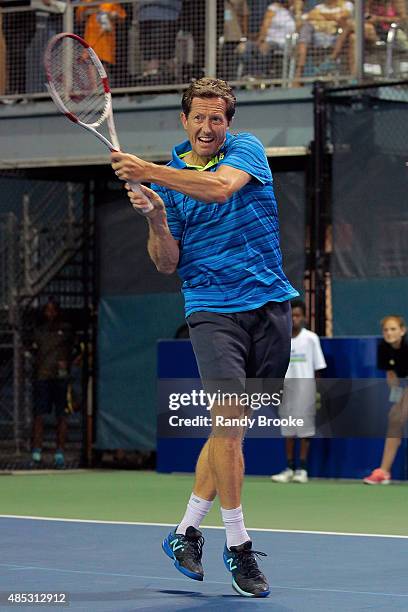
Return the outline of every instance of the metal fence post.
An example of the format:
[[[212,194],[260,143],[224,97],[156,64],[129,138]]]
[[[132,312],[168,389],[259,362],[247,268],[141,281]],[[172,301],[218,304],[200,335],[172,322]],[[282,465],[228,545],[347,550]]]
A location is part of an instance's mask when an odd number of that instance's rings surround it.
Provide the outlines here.
[[[355,0],[355,49],[354,49],[356,64],[356,75],[358,83],[362,83],[364,76],[364,26],[365,18],[364,14],[365,8],[365,0]]]
[[[216,77],[217,63],[217,0],[206,0],[205,7],[205,73],[207,77]]]
[[[70,32],[70,33],[74,32],[74,8],[70,0],[67,0],[66,7],[65,11],[63,15],[63,30],[66,32]]]

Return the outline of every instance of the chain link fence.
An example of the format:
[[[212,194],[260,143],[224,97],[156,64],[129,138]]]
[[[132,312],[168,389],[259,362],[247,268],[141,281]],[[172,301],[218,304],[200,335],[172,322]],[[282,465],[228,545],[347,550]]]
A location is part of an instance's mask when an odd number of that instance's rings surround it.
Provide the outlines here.
[[[56,392],[46,397],[45,383],[37,381],[60,378],[60,410],[68,424],[68,433],[66,449],[66,467],[78,466],[81,457],[83,432],[83,414],[77,410],[83,403],[81,398],[84,381],[84,348],[84,328],[87,319],[84,297],[83,260],[84,231],[83,184],[46,181],[34,181],[2,175],[0,179],[2,198],[0,220],[0,469],[32,468],[33,427],[36,415],[41,414],[46,404],[58,409]],[[55,413],[43,415],[41,426],[43,457],[36,467],[53,467],[55,450],[57,446]],[[59,305],[60,319],[54,323],[44,319],[45,307],[50,301]],[[61,368],[63,357],[66,363],[64,373]]]
[[[349,81],[356,78],[356,33],[361,29],[365,54],[364,71],[368,78],[389,79],[403,78],[408,73],[407,0],[388,4],[377,0],[365,1],[363,27],[357,28],[355,8],[350,0],[287,0],[272,2],[268,0],[167,0],[99,3],[92,0],[0,0],[0,96],[45,94],[42,58],[49,38],[60,31],[74,32],[84,37],[104,61],[113,89],[152,90],[185,85],[193,78],[211,74],[244,85],[267,84],[288,87],[298,86],[319,78],[334,82]]]

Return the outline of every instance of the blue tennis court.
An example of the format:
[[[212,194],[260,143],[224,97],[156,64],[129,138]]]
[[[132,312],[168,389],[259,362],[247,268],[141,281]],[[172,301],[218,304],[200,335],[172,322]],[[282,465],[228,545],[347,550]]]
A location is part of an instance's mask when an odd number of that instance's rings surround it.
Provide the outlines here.
[[[408,537],[352,535],[252,530],[255,547],[269,554],[261,564],[272,585],[272,594],[267,600],[246,600],[234,594],[222,560],[224,530],[217,528],[203,529],[206,540],[203,559],[206,573],[204,583],[192,581],[177,572],[161,550],[161,540],[168,530],[167,525],[72,521],[6,517],[0,518],[0,535],[2,546],[0,589],[1,593],[16,592],[67,592],[70,603],[69,609],[105,612],[129,612],[135,610],[191,610],[201,608],[220,610],[231,604],[237,610],[247,606],[270,609],[278,612],[301,611],[408,610],[408,586],[406,578],[406,563],[408,552]],[[38,605],[24,605],[25,610],[38,609]],[[46,606],[50,610],[59,610],[63,606]],[[16,609],[18,605],[9,605],[2,609]]]

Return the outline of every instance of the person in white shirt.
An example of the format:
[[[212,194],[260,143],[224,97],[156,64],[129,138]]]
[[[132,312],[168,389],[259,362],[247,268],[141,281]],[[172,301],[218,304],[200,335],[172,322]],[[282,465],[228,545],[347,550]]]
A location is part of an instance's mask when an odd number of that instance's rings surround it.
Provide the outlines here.
[[[298,87],[304,71],[308,51],[311,47],[316,50],[319,49],[326,53],[332,49],[335,43],[338,33],[346,27],[353,15],[354,8],[353,3],[348,0],[324,0],[302,16],[303,24],[300,28],[299,33],[299,40],[297,50],[296,71],[294,80],[292,84],[293,87]]]
[[[281,426],[281,433],[286,439],[286,446],[287,468],[280,473],[271,476],[271,481],[283,483],[292,482],[304,483],[308,482],[307,461],[311,437],[315,435],[316,389],[315,378],[319,371],[327,367],[318,336],[313,332],[305,328],[306,316],[305,302],[295,299],[292,303],[292,334],[290,363],[285,378],[283,398],[279,413],[282,419],[289,416],[303,420],[303,426]],[[296,438],[300,439],[299,457],[300,461],[299,467],[295,470],[295,443]]]
[[[260,30],[255,39],[256,40],[248,40],[243,46],[242,60],[244,74],[249,75],[265,76],[271,78],[280,77],[281,73],[280,62],[281,64],[282,53],[286,40],[286,36],[293,34],[296,30],[296,14],[300,18],[301,11],[300,6],[301,0],[279,0],[268,5],[264,14]]]

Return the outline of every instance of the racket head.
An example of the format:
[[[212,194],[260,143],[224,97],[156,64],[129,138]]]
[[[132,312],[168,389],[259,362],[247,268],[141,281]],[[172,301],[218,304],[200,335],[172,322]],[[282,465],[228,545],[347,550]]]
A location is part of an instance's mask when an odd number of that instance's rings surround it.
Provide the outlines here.
[[[70,121],[94,128],[98,128],[110,114],[112,105],[111,94],[107,75],[102,63],[94,51],[85,40],[75,34],[65,32],[58,34],[50,39],[44,55],[44,65],[48,83],[48,89],[57,107]]]

